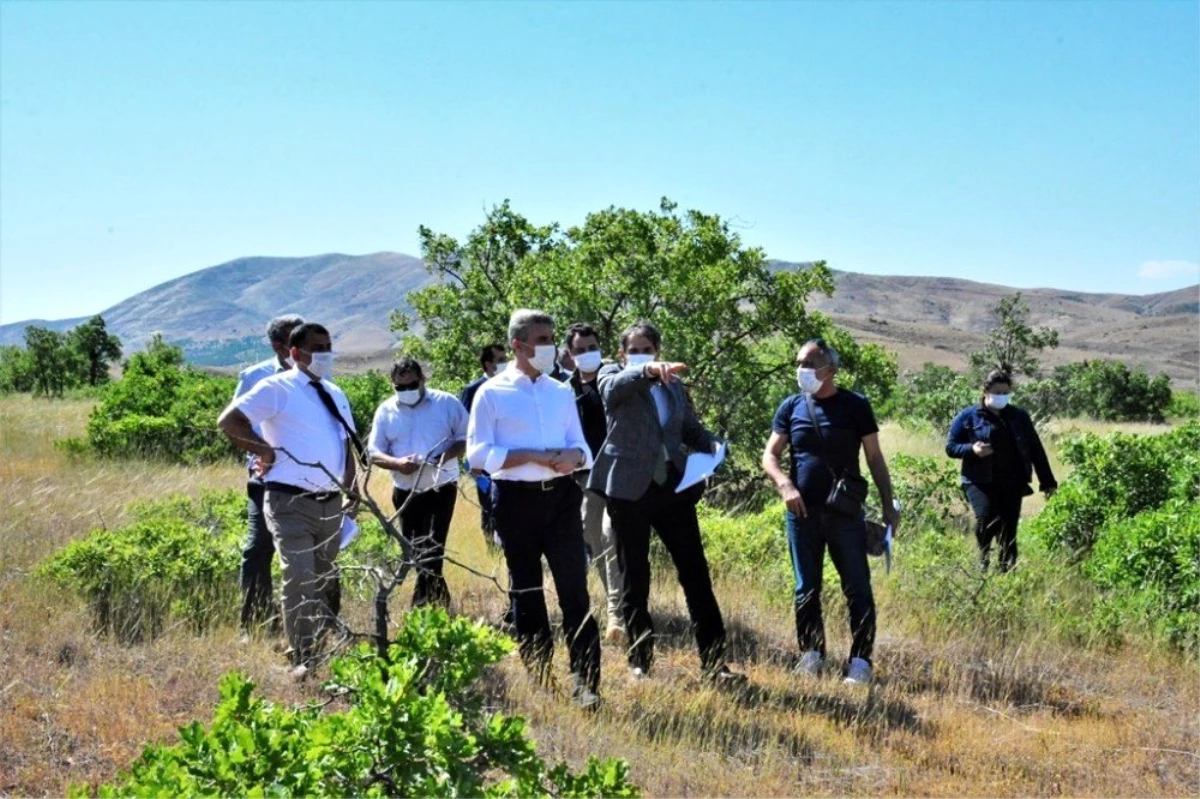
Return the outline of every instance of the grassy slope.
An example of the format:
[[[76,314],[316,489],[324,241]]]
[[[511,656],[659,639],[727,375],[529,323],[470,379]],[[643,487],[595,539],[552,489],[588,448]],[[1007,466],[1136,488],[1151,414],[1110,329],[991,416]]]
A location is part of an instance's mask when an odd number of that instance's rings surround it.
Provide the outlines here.
[[[875,573],[881,613],[876,687],[870,692],[845,688],[834,678],[804,682],[787,673],[794,646],[790,614],[783,600],[718,577],[717,591],[731,632],[735,658],[751,677],[753,689],[739,697],[716,694],[699,684],[682,598],[668,570],[660,570],[652,601],[666,635],[653,679],[633,685],[626,679],[619,647],[605,647],[604,711],[585,719],[553,692],[534,687],[513,659],[503,664],[493,686],[502,705],[529,718],[544,755],[579,762],[590,752],[627,757],[645,794],[681,796],[916,795],[1182,795],[1199,793],[1196,708],[1200,697],[1196,666],[1151,653],[1065,650],[1040,640],[990,641],[969,630],[926,629],[892,599],[886,575]],[[180,630],[142,647],[124,648],[89,634],[85,610],[72,597],[51,593],[25,576],[40,559],[97,526],[119,524],[128,501],[172,492],[241,485],[237,466],[191,469],[148,464],[75,464],[52,449],[52,440],[81,432],[89,406],[77,402],[33,403],[27,398],[0,399],[0,593],[0,795],[62,795],[70,782],[106,778],[131,760],[148,740],[172,740],[177,725],[209,714],[220,672],[243,668],[278,701],[299,701],[316,696],[317,687],[293,687],[275,667],[279,660],[266,642],[241,647],[232,628],[198,640]],[[503,573],[498,558],[483,545],[469,491],[461,499],[449,543],[456,557],[478,569]],[[451,567],[449,576],[460,613],[496,619],[504,597],[487,582]],[[936,455],[941,444],[890,428],[884,430],[884,450]],[[839,600],[826,610],[833,657],[844,657],[849,641]],[[367,603],[353,600],[346,611],[354,626],[367,629]],[[399,613],[407,594],[393,603]]]

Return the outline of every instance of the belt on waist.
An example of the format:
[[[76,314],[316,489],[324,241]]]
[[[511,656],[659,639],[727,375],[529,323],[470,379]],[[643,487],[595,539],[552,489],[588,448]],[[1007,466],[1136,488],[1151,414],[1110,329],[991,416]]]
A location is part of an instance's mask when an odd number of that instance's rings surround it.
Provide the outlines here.
[[[319,502],[327,502],[340,496],[340,491],[336,489],[319,491],[278,482],[268,482],[264,483],[267,490],[294,496],[303,496]]]
[[[529,491],[550,491],[575,485],[573,478],[569,475],[561,475],[563,476],[541,481],[497,480],[493,481],[506,489],[519,489]]]

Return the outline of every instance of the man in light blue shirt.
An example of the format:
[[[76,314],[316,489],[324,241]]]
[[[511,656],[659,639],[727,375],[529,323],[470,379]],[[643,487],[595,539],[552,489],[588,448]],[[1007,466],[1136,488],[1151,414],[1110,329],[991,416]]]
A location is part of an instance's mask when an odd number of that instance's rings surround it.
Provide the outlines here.
[[[240,623],[244,639],[248,639],[254,628],[271,620],[277,630],[279,625],[275,605],[271,570],[275,547],[263,514],[265,488],[262,479],[249,472],[247,484],[248,506],[248,529],[242,552],[240,575],[242,598]],[[272,357],[240,371],[234,398],[241,397],[262,380],[291,368],[288,342],[292,330],[305,321],[297,315],[286,315],[273,318],[267,325],[267,337],[274,353]]]

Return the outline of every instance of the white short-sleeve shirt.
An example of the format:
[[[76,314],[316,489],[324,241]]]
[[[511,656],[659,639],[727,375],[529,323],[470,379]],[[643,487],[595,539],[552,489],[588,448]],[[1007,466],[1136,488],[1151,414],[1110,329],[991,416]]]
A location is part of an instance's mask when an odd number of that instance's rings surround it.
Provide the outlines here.
[[[319,468],[301,463],[320,463],[340,481],[344,473],[347,435],[344,429],[322,402],[312,383],[314,379],[296,367],[287,371],[262,379],[246,393],[234,399],[231,406],[240,411],[260,430],[262,438],[273,447],[286,449],[287,453],[277,450],[275,463],[263,479],[268,482],[278,482],[308,490],[321,491],[336,489],[336,481]],[[345,422],[353,429],[354,421],[348,400],[339,387],[324,379],[322,384],[332,397]]]
[[[467,439],[468,412],[458,398],[446,392],[427,388],[425,395],[415,406],[405,405],[395,395],[381,403],[375,414],[368,445],[369,452],[401,458],[414,455],[428,458],[424,467],[417,473],[406,475],[396,471],[391,472],[394,487],[404,490],[421,492],[458,481],[459,473],[458,458],[450,458],[438,466],[438,456],[456,443]]]

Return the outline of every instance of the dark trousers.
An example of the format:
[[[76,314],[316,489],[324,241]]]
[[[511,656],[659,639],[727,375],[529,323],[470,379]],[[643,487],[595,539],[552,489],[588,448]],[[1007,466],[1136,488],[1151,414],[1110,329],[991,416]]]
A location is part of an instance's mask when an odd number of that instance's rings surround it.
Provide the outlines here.
[[[265,487],[262,481],[250,478],[247,483],[248,506],[247,511],[248,528],[242,551],[240,578],[242,601],[240,620],[241,627],[246,631],[265,622],[276,614],[271,568],[276,549],[272,536],[267,527],[263,509]]]
[[[1000,571],[1005,572],[1014,567],[1018,556],[1017,533],[1024,490],[1024,486],[967,485],[964,491],[976,518],[975,532],[980,555],[981,566],[985,571],[988,567],[993,540],[998,543]]]
[[[412,602],[413,607],[428,605],[448,607],[450,599],[448,587],[443,575],[445,547],[457,497],[457,485],[451,482],[436,489],[418,493],[409,500],[410,492],[395,487],[392,496],[394,507],[399,508],[408,499],[408,504],[400,515],[401,532],[412,544],[417,577]]]
[[[587,586],[587,566],[581,516],[582,491],[569,475],[542,483],[495,480],[493,496],[496,526],[501,538],[510,578],[510,594],[521,655],[528,667],[540,676],[545,674],[552,654],[553,639],[543,588],[542,557],[546,559],[557,591],[572,672],[583,677],[592,691],[598,688],[600,672],[600,646],[598,625],[590,613]]]
[[[673,490],[680,480],[672,468],[672,478],[664,486],[652,483],[644,495],[638,500],[625,500],[609,497],[607,506],[616,540],[619,567],[624,575],[621,606],[630,645],[628,658],[630,665],[648,671],[653,660],[654,626],[648,608],[651,574],[649,551],[651,529],[657,532],[673,561],[684,593],[703,670],[709,672],[724,664],[726,656],[726,634],[720,610],[713,591],[710,573],[704,552],[695,507],[695,496],[688,493],[678,494]]]
[[[827,548],[840,579],[842,592],[847,602],[852,639],[850,658],[861,658],[871,663],[876,630],[876,611],[867,559],[866,528],[862,516],[852,519],[820,507],[809,507],[807,517],[800,517],[787,510],[785,517],[795,582],[794,609],[798,645],[801,652],[816,651],[825,656],[826,649],[821,600],[825,552]]]

